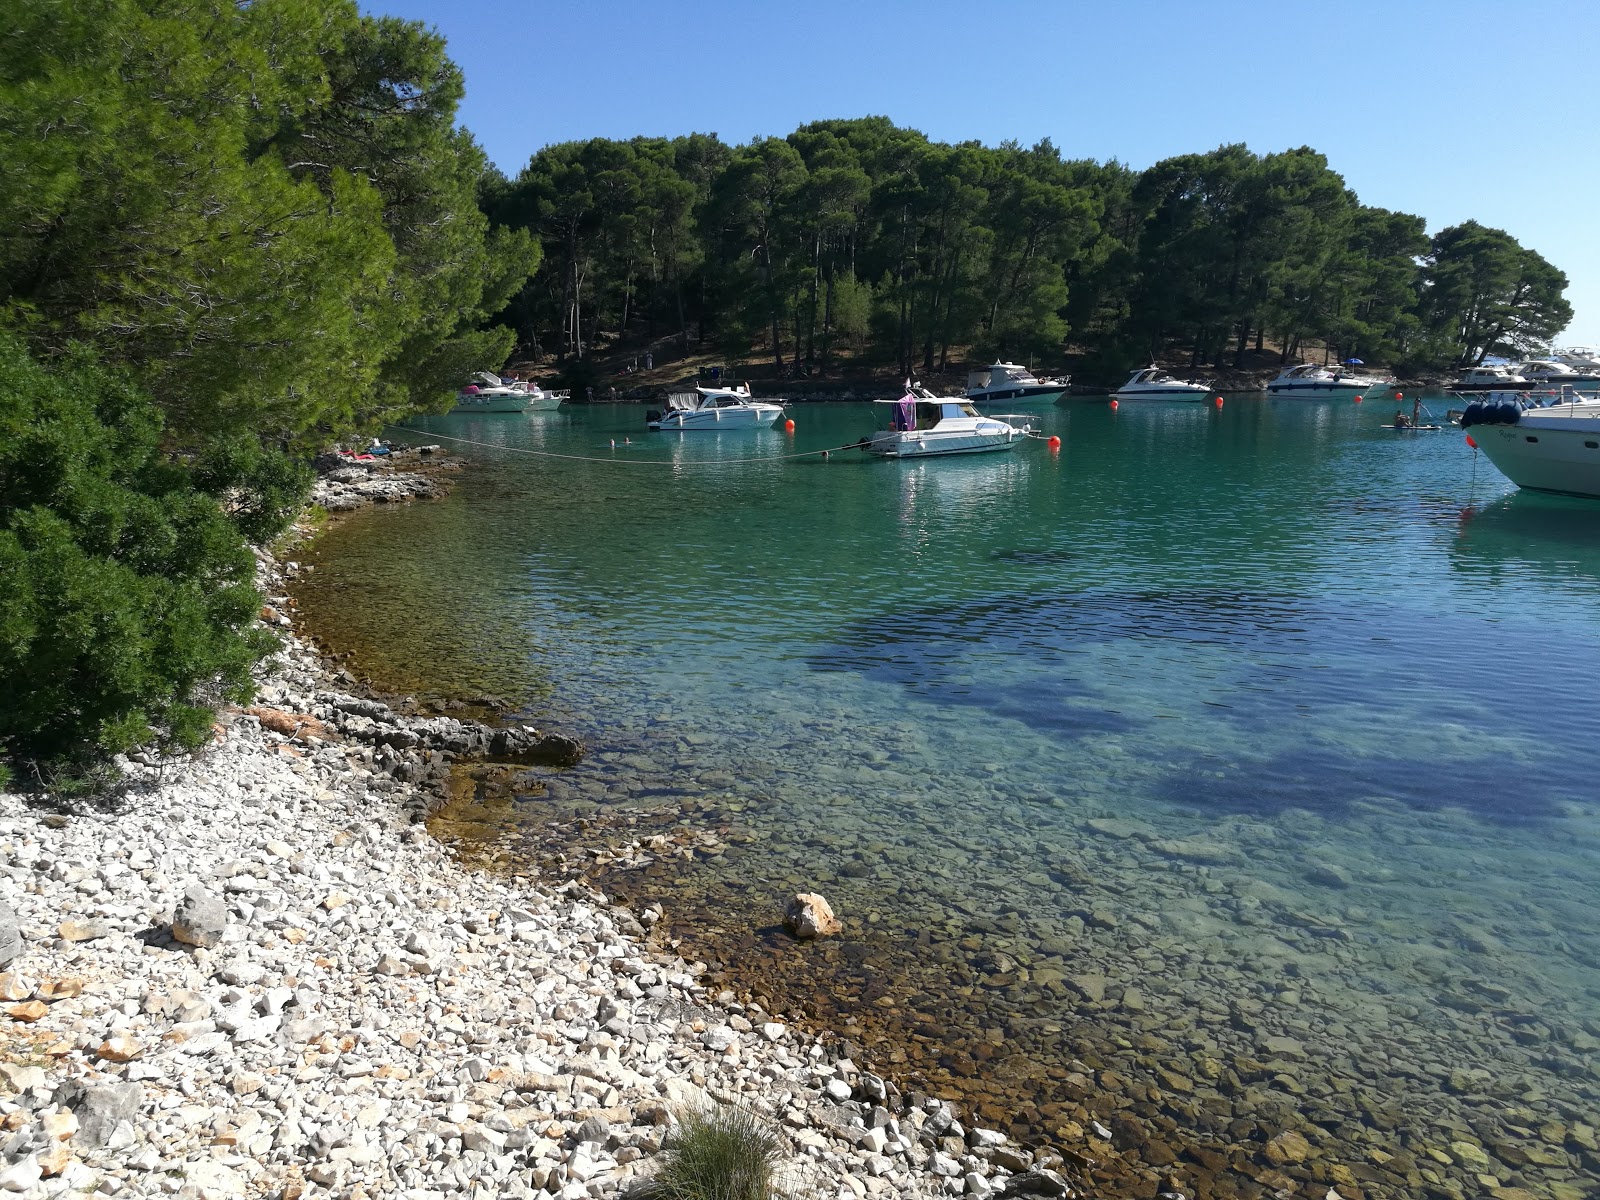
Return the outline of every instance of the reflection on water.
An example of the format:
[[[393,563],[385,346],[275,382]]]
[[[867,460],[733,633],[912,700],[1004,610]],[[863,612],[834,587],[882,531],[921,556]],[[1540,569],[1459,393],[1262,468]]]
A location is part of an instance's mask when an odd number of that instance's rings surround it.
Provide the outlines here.
[[[797,408],[797,433],[644,435],[640,408],[580,410],[538,423],[441,420],[435,429],[627,466],[486,454],[445,503],[359,517],[324,540],[301,600],[380,679],[516,694],[534,715],[578,730],[595,752],[515,809],[530,855],[558,853],[576,834],[550,820],[595,815],[617,840],[649,827],[717,838],[716,852],[656,859],[605,875],[604,886],[633,901],[663,900],[682,947],[780,1010],[851,1026],[874,1059],[970,1100],[985,1118],[1131,1171],[1175,1171],[1201,1194],[1469,1195],[1494,1185],[1556,1196],[1593,1178],[1600,1152],[1540,1129],[1576,1128],[1597,1105],[1591,1052],[1600,1045],[1600,829],[1592,785],[1600,770],[1593,683],[1600,666],[1600,504],[1514,494],[1453,436],[1394,438],[1380,405],[1232,397],[1226,405],[1063,405],[1043,417],[1066,445],[944,461],[781,460],[856,439],[873,423],[866,405]],[[802,952],[764,932],[799,888],[823,889],[848,921],[844,940]],[[1179,1163],[1126,1133],[1125,1162],[1090,1127],[1117,1111],[1153,1139],[1205,1145],[1220,1157]],[[1317,1150],[1303,1162],[1271,1162],[1264,1143],[1293,1127]]]

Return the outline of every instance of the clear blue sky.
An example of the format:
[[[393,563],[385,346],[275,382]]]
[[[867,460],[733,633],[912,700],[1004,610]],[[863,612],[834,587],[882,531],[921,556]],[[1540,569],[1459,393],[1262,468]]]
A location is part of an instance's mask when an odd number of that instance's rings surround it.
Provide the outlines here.
[[[1249,4],[1233,0],[969,1],[841,0],[538,3],[514,0],[364,0],[367,9],[425,21],[443,32],[468,81],[461,119],[510,176],[542,145],[583,138],[716,132],[729,143],[788,132],[810,119],[881,114],[942,141],[1052,140],[1068,157],[1113,158],[1140,169],[1166,156],[1242,141],[1258,152],[1308,144],[1323,152],[1364,202],[1420,214],[1432,231],[1469,218],[1506,230],[1568,273],[1576,316],[1563,342],[1600,343],[1600,30],[1597,0],[1450,3],[1446,0]]]

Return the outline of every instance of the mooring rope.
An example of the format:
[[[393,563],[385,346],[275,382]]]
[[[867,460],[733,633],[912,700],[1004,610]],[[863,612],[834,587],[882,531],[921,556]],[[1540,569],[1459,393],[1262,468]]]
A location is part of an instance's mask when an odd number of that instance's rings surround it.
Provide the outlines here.
[[[388,426],[394,430],[427,438],[486,448],[494,450],[569,461],[621,465],[640,465],[678,467],[720,466],[750,463],[763,463],[817,457],[826,458],[835,452],[860,448],[860,441],[821,450],[731,459],[696,459],[682,460],[581,456],[478,441],[400,426]]]

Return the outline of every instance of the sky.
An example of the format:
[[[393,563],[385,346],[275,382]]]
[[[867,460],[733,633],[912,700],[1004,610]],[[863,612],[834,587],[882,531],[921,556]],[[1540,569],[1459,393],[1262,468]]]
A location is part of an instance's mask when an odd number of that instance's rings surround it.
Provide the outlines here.
[[[444,33],[467,81],[460,117],[501,169],[513,176],[544,145],[572,140],[714,132],[733,145],[826,118],[885,115],[938,141],[1052,141],[1069,158],[1117,159],[1137,169],[1169,156],[1241,141],[1260,153],[1307,145],[1321,151],[1365,203],[1422,215],[1431,233],[1470,218],[1503,229],[1568,273],[1575,320],[1558,342],[1600,345],[1600,81],[1591,68],[1600,51],[1600,2],[1410,0],[1252,4],[1229,0],[966,0],[677,1],[364,0],[364,9],[419,20]]]

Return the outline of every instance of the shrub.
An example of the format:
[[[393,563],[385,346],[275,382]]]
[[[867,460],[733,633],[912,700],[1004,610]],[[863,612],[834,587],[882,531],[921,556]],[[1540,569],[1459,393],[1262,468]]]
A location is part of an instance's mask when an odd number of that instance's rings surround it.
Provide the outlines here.
[[[0,697],[0,749],[34,786],[83,777],[112,755],[152,741],[164,748],[195,749],[205,741],[217,702],[249,698],[252,668],[275,643],[254,621],[261,600],[253,585],[254,560],[245,537],[264,538],[288,523],[310,474],[242,437],[218,442],[184,462],[162,446],[162,413],[126,376],[96,366],[81,349],[45,368],[8,335],[0,335]]]
[[[709,1111],[689,1111],[680,1115],[679,1124],[666,1140],[659,1166],[646,1194],[654,1200],[768,1200],[779,1193],[776,1176],[782,1146],[776,1133],[757,1116],[739,1107],[721,1106]]]

